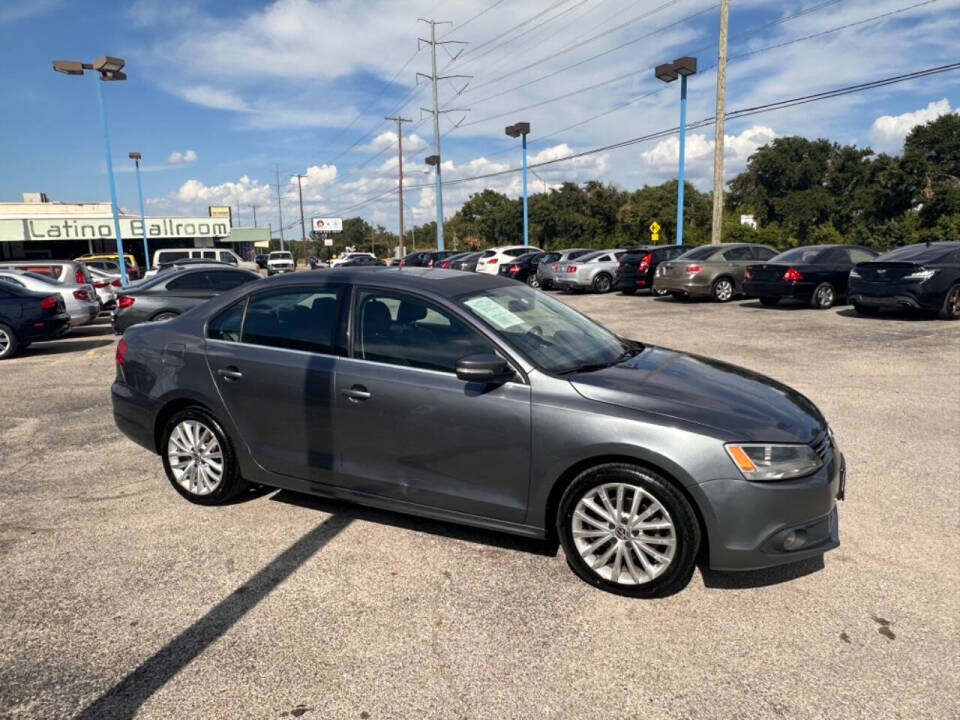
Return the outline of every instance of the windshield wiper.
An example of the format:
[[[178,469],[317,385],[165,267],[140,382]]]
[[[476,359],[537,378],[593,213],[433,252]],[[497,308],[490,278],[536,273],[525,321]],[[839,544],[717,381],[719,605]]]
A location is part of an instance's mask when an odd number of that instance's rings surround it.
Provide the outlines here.
[[[621,354],[609,362],[582,363],[566,369],[556,372],[557,375],[564,375],[582,372],[589,372],[608,368],[616,365],[640,353],[643,347],[631,342],[624,350]]]

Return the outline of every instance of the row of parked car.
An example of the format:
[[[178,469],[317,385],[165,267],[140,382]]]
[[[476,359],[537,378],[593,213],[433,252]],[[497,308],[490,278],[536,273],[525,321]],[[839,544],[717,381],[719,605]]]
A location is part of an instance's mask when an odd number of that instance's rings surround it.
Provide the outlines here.
[[[948,320],[960,318],[960,242],[937,242],[901,247],[881,255],[869,248],[851,245],[817,245],[792,248],[781,253],[765,245],[742,243],[694,246],[651,245],[601,250],[578,248],[547,252],[528,246],[507,246],[478,252],[424,251],[405,256],[398,264],[501,274],[536,288],[605,293],[615,289],[630,296],[641,290],[678,299],[702,297],[723,303],[738,297],[754,298],[767,307],[786,301],[801,301],[821,310],[849,300],[859,314],[873,315],[883,308],[933,310]]]

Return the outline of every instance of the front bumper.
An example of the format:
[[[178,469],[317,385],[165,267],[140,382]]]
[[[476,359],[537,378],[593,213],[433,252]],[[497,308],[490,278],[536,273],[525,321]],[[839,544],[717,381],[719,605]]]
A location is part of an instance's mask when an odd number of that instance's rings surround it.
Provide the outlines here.
[[[752,482],[741,479],[719,479],[705,482],[697,486],[705,501],[703,516],[708,530],[710,567],[717,570],[751,570],[791,563],[820,555],[839,546],[839,531],[836,501],[844,497],[846,472],[845,459],[840,451],[834,451],[827,464],[811,476],[794,480],[771,482]],[[800,545],[790,546],[790,535]]]
[[[292,272],[296,269],[293,267],[268,267],[267,269],[268,275],[282,274]]]

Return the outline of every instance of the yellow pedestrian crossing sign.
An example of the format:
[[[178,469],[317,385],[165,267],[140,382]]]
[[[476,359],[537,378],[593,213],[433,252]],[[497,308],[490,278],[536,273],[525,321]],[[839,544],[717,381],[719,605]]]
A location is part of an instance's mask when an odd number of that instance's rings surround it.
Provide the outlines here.
[[[652,235],[651,238],[654,242],[658,241],[659,237],[659,232],[661,228],[658,222],[655,220],[650,224],[649,229]]]

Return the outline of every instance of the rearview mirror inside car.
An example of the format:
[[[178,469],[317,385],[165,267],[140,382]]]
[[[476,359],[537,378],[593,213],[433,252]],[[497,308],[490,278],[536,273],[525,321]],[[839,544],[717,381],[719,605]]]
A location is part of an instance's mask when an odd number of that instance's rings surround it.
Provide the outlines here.
[[[457,377],[462,380],[470,382],[497,383],[505,382],[514,376],[514,371],[504,359],[493,353],[486,353],[462,357],[458,360],[456,368]]]

